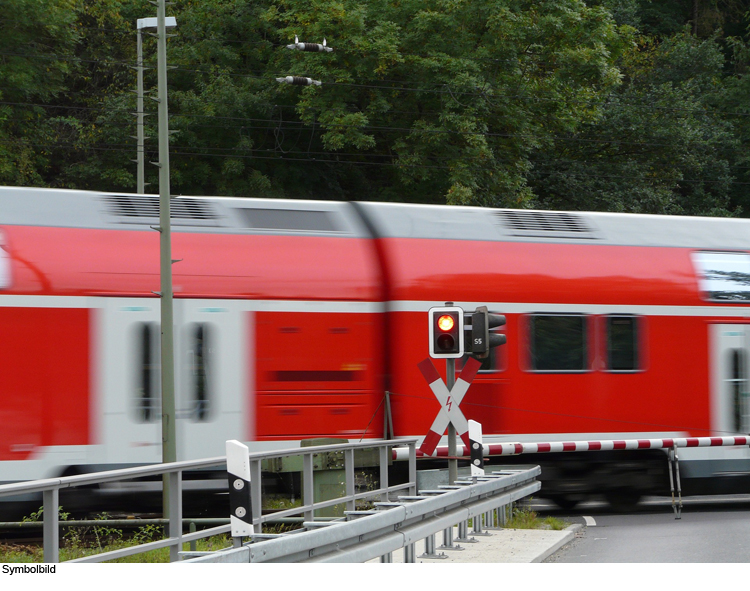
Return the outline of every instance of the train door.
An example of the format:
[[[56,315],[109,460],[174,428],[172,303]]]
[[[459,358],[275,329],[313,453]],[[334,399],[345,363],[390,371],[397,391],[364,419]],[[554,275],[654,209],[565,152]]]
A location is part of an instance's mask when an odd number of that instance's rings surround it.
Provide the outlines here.
[[[177,420],[178,460],[221,456],[225,454],[225,442],[229,439],[245,440],[249,438],[244,425],[252,424],[246,393],[251,370],[247,365],[248,327],[245,321],[247,314],[242,308],[243,302],[232,300],[200,300],[180,299],[175,301],[176,416]]]
[[[711,420],[711,427],[714,435],[727,435],[750,432],[750,410],[748,373],[750,358],[750,325],[735,324],[719,324],[710,326],[712,359],[711,386],[712,391]]]
[[[161,462],[160,361],[159,299],[104,298],[101,313],[99,377],[98,423],[96,440],[101,443],[103,454],[96,462],[107,465],[140,464]]]

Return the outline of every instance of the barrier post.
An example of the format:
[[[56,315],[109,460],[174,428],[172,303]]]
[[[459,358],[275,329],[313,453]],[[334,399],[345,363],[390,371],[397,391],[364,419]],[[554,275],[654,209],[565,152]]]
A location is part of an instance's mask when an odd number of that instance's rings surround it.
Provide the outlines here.
[[[249,536],[254,533],[251,497],[251,474],[248,447],[236,440],[231,440],[226,442],[229,499],[231,512],[230,517],[231,533],[235,547],[241,546],[243,536]]]

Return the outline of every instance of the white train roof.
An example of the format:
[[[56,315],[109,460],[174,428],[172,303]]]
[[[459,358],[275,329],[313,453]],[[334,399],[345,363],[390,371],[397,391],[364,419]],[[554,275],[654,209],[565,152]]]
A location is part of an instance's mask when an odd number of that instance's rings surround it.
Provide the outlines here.
[[[368,202],[352,204],[344,202],[213,197],[179,197],[172,200],[172,223],[176,232],[304,234],[365,237],[371,232],[380,237],[498,241],[561,242],[680,247],[720,250],[750,250],[750,220],[742,219],[585,212],[564,212]],[[22,225],[147,230],[158,224],[158,195],[145,195],[15,187],[0,187],[0,225]]]

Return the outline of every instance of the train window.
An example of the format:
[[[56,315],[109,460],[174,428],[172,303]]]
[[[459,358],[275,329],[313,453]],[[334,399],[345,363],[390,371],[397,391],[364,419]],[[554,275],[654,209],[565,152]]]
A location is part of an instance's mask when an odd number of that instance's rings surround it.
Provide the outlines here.
[[[732,409],[732,425],[736,433],[746,433],[748,428],[747,421],[748,417],[747,398],[747,364],[744,350],[740,349],[734,349],[729,352],[731,357],[730,364],[730,377],[728,381],[730,386],[730,406]]]
[[[158,357],[159,349],[158,343],[160,336],[157,323],[141,323],[137,329],[137,342],[138,352],[136,357],[138,366],[138,382],[136,396],[136,410],[138,418],[141,422],[152,422],[160,419],[159,405],[160,391],[160,382],[159,361]]]
[[[613,372],[622,371],[636,371],[640,369],[639,350],[639,318],[632,315],[613,315],[606,317],[606,340],[607,346],[606,369]]]
[[[560,315],[546,314],[534,314],[529,317],[530,323],[530,338],[531,370],[542,372],[566,372],[585,371],[589,369],[587,346],[587,319],[585,315],[569,314]]]
[[[197,421],[208,421],[210,412],[211,360],[211,331],[207,324],[195,324],[190,328],[189,361],[190,380],[193,394],[191,417]]]
[[[332,211],[319,211],[288,209],[276,209],[244,208],[240,210],[245,221],[249,227],[258,229],[269,230],[313,231],[332,232],[337,232],[341,231],[335,218],[336,213]]]
[[[750,301],[750,255],[743,253],[711,252],[694,252],[693,260],[699,282],[701,292],[706,299],[714,301]]]

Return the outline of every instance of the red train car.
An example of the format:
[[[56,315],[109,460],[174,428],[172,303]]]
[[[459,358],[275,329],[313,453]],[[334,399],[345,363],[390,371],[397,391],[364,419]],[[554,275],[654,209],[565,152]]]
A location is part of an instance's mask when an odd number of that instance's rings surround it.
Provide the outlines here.
[[[425,436],[439,407],[416,366],[428,355],[427,309],[450,300],[468,311],[481,304],[506,315],[508,344],[493,351],[461,405],[465,415],[482,423],[487,441],[599,439],[747,433],[750,427],[747,379],[750,320],[750,222],[745,220],[507,210],[411,205],[189,197],[173,200],[173,231],[178,442],[179,459],[222,455],[225,439],[242,439],[258,450],[314,437],[362,438],[382,436],[384,392],[390,392],[396,435]],[[0,187],[0,482],[161,461],[158,358],[159,278],[158,197]],[[545,456],[545,492],[566,506],[597,490],[621,500],[668,487],[665,454],[655,452]],[[745,448],[707,448],[681,453],[684,487],[695,492],[743,491],[750,482],[750,454]]]

